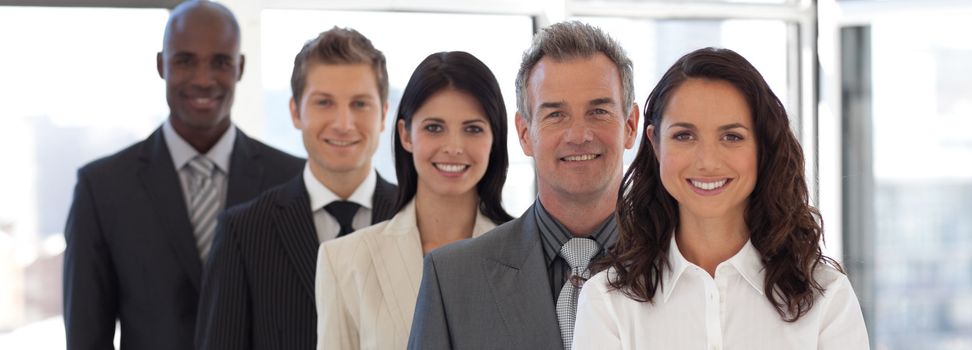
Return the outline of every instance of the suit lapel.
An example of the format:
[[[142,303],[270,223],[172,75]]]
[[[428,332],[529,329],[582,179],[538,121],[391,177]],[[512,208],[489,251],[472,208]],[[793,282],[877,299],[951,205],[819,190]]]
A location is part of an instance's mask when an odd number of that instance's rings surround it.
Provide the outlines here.
[[[506,239],[495,240],[502,246],[489,248],[484,254],[484,269],[487,281],[493,289],[499,311],[513,339],[527,342],[527,344],[515,344],[519,348],[549,348],[551,344],[558,344],[557,348],[563,347],[552,295],[550,289],[546,263],[540,243],[537,225],[530,207],[523,216],[515,220],[508,231],[490,233],[507,235]]]
[[[142,163],[138,173],[143,188],[151,198],[150,205],[154,208],[161,229],[155,231],[164,235],[163,240],[167,242],[198,293],[200,283],[202,266],[197,247],[192,227],[188,217],[188,212],[179,179],[173,164],[172,159],[163,137],[161,129],[157,129],[143,144],[139,157]]]
[[[228,208],[256,197],[260,192],[260,186],[264,169],[262,163],[257,161],[262,155],[253,147],[252,142],[243,132],[236,128],[237,132],[236,138],[231,156],[226,203],[225,207]]]
[[[422,249],[415,216],[414,202],[411,202],[392,218],[382,231],[376,235],[363,236],[371,255],[382,297],[392,314],[396,318],[394,324],[408,326],[401,331],[407,333],[410,328],[411,320],[414,309],[422,272]]]
[[[392,217],[380,234],[361,236],[368,247],[377,276],[383,300],[396,318],[395,323],[407,326],[402,330],[406,333],[410,330],[423,270],[423,260],[421,239],[417,224],[414,199],[406,205],[400,212]],[[472,236],[477,237],[494,228],[495,224],[480,213],[476,219]]]
[[[276,234],[287,255],[287,259],[291,262],[305,291],[310,298],[314,299],[314,277],[316,265],[316,256],[319,243],[314,224],[308,195],[303,180],[303,174],[287,182],[283,191],[277,202],[275,211],[272,218],[275,225]]]
[[[384,180],[380,175],[377,176],[376,187],[373,196],[372,205],[373,209],[372,214],[372,225],[389,219],[395,215],[397,211],[395,207],[397,199],[397,187]]]

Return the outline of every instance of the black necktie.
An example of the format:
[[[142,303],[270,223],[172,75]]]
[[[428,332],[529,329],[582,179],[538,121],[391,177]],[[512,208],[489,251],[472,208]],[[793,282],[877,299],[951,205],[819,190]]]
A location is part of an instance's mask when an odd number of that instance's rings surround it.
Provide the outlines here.
[[[360,207],[360,205],[356,203],[348,201],[334,201],[324,207],[326,211],[336,218],[340,226],[340,230],[337,237],[343,236],[354,231],[352,224],[354,217]]]

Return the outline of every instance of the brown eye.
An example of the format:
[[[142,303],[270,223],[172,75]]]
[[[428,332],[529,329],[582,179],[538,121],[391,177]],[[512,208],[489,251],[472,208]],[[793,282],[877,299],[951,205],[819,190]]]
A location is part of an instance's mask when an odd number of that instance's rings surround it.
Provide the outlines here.
[[[743,137],[737,134],[727,134],[723,136],[723,140],[725,141],[734,142],[742,141]]]
[[[428,132],[433,134],[442,132],[444,128],[443,127],[442,125],[438,124],[426,124],[423,129]]]

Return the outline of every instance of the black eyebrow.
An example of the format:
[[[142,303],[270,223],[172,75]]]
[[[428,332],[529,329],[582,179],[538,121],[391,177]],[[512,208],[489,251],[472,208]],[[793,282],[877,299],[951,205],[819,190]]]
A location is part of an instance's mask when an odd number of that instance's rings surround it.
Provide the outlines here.
[[[724,131],[736,128],[741,128],[746,130],[750,129],[740,123],[733,123],[731,124],[723,125],[718,128],[719,131]],[[680,127],[692,130],[696,130],[698,128],[694,124],[682,122],[678,122],[680,123],[675,123],[669,126],[669,128]]]
[[[695,125],[688,123],[682,122],[678,122],[680,123],[676,123],[669,125],[669,129],[675,127],[680,127],[692,130],[696,130],[697,129]]]

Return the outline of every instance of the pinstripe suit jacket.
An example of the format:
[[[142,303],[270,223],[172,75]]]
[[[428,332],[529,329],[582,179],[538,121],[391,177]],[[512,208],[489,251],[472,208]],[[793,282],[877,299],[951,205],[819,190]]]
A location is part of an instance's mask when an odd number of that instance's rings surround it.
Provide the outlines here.
[[[316,342],[316,316],[314,286],[316,255],[319,245],[308,196],[301,174],[285,184],[266,192],[250,202],[227,210],[220,218],[210,257],[203,280],[196,334],[196,346],[200,349],[285,349],[289,350],[314,349]],[[379,176],[373,199],[372,223],[388,220],[394,213],[396,188]]]

